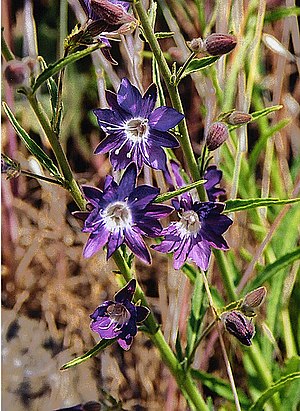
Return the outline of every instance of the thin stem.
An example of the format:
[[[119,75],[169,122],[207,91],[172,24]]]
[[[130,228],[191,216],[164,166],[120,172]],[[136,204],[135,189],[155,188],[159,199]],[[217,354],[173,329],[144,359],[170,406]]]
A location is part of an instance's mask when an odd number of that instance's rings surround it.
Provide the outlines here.
[[[179,84],[181,77],[184,72],[186,68],[190,62],[196,55],[196,53],[194,52],[192,52],[184,63],[179,69],[176,75],[176,79],[175,81],[176,87]]]
[[[218,334],[221,347],[224,360],[228,377],[230,382],[232,392],[233,392],[234,399],[237,411],[241,411],[241,409],[237,392],[233,375],[231,367],[226,350],[226,349],[223,338],[220,328],[220,324],[218,322],[217,326]]]
[[[86,202],[74,177],[67,159],[62,147],[58,139],[57,135],[52,129],[48,118],[42,106],[38,101],[35,95],[27,94],[27,97],[31,106],[37,117],[50,143],[54,153],[63,175],[66,181],[67,187],[72,196],[80,209],[85,210]]]
[[[45,181],[49,183],[55,184],[58,185],[63,186],[63,184],[62,182],[55,179],[49,178],[44,176],[29,172],[29,171],[24,170],[20,170],[20,173],[28,177],[29,177]]]
[[[15,57],[9,47],[4,37],[3,31],[5,30],[2,27],[1,32],[1,51],[3,56],[6,61],[10,61],[15,59]]]

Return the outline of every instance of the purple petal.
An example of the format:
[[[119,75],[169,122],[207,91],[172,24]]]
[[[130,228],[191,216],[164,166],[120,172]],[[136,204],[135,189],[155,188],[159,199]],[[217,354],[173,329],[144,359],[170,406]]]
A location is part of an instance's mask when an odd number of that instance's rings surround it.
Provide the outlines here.
[[[94,152],[94,154],[100,154],[109,152],[114,150],[121,146],[124,141],[126,137],[125,133],[123,131],[119,131],[110,134],[100,142],[100,143],[96,148]]]
[[[101,305],[96,308],[92,314],[90,314],[90,318],[94,320],[98,320],[97,319],[100,315],[101,317],[105,315],[108,307],[113,304],[114,304],[114,301],[109,300],[104,302]]]
[[[166,161],[166,155],[164,151],[161,147],[162,146],[157,146],[154,142],[149,139],[143,141],[142,146],[142,156],[143,154],[145,164],[146,164],[155,169],[162,170],[166,170],[167,166]]]
[[[85,221],[89,215],[90,213],[91,212],[76,211],[71,213],[73,214],[72,215],[76,218],[81,219],[79,220]]]
[[[171,134],[169,132],[165,131],[164,132],[156,130],[150,127],[148,139],[151,139],[155,144],[155,145],[159,146],[172,148],[179,147],[179,143],[177,139]]]
[[[129,113],[133,116],[138,116],[140,108],[141,108],[143,103],[141,94],[137,88],[131,84],[127,78],[123,78],[117,95],[117,100],[120,107],[124,110]]]
[[[147,307],[141,306],[136,306],[137,320],[135,320],[139,323],[142,322],[146,319],[150,312],[150,311]]]
[[[107,245],[107,258],[108,260],[111,256],[116,250],[124,241],[124,234],[123,229],[119,229],[115,231],[110,233],[110,234]]]
[[[180,113],[176,110],[170,107],[168,107],[162,106],[155,109],[149,118],[149,125],[150,127],[160,131],[166,131],[176,126],[184,117],[184,115]]]
[[[128,195],[130,193],[134,190],[136,184],[137,174],[137,169],[135,163],[131,163],[126,169],[124,172],[119,184],[118,195],[118,200],[124,200]]]
[[[110,152],[110,160],[114,169],[117,170],[124,169],[132,162],[136,160],[134,156],[134,150],[131,149],[133,145],[132,141],[127,141],[120,150],[116,155],[116,150]],[[132,154],[128,157],[127,155],[128,153]]]
[[[139,115],[140,117],[144,118],[148,118],[151,113],[154,109],[157,98],[157,88],[156,84],[152,83],[146,91],[142,99],[142,104],[140,108]]]
[[[103,192],[99,189],[95,187],[86,185],[82,185],[82,190],[86,199],[93,205],[96,207],[102,202]]]
[[[192,242],[191,237],[186,237],[186,238],[182,240],[179,244],[180,245],[174,252],[174,268],[176,269],[180,269],[185,262],[188,257],[190,250],[192,246]]]
[[[125,231],[125,242],[130,249],[137,257],[143,261],[148,264],[151,264],[151,257],[149,252],[141,236],[138,232],[134,230],[134,228],[130,229],[126,228]]]
[[[118,131],[123,124],[124,123],[124,119],[120,116],[118,111],[114,111],[110,109],[95,109],[93,111],[97,118],[98,123],[101,128],[107,133],[109,134],[113,132]]]
[[[205,271],[207,270],[211,253],[211,249],[209,245],[206,241],[201,241],[194,245],[189,254],[189,258],[191,258],[196,264],[200,268]]]
[[[135,279],[131,279],[122,289],[115,294],[115,301],[118,302],[122,303],[126,300],[131,301],[133,297],[136,287],[136,281]]]
[[[114,323],[110,317],[104,316],[105,317],[100,317],[96,320],[92,321],[90,327],[93,331],[98,333],[101,338],[108,339],[116,338],[118,336],[122,333],[122,329],[121,329],[115,326],[118,324]]]
[[[143,215],[141,215],[139,219],[137,215],[136,222],[137,228],[138,228],[141,233],[141,234],[145,234],[150,237],[156,237],[160,235],[162,230],[162,227],[159,221],[151,217],[147,217]]]
[[[126,351],[128,351],[130,348],[133,341],[133,337],[129,335],[127,337],[123,339],[123,338],[118,339],[117,341],[121,348],[125,350]]]
[[[89,239],[88,239],[83,251],[83,255],[85,258],[89,258],[102,248],[107,241],[109,233],[108,231],[104,230],[103,230],[100,236],[97,232],[97,234],[90,234]]]
[[[151,202],[156,198],[159,193],[159,189],[148,185],[141,185],[137,187],[130,193],[130,194],[128,198],[128,204],[136,209],[143,209]]]
[[[163,218],[167,216],[173,212],[174,210],[174,208],[170,206],[166,205],[158,204],[149,204],[144,211],[145,211],[144,215],[146,216],[150,216],[156,218]]]

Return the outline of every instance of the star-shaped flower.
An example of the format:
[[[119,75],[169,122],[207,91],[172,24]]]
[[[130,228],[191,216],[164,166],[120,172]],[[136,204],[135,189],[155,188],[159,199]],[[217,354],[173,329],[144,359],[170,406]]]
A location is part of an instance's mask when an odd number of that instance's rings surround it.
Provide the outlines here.
[[[133,163],[128,166],[123,175],[118,185],[111,176],[107,176],[105,182],[103,191],[97,188],[89,186],[83,186],[82,189],[87,200],[93,207],[92,212],[75,212],[74,215],[85,220],[84,225],[83,232],[89,232],[90,236],[85,246],[83,254],[85,258],[93,255],[105,245],[107,246],[107,259],[124,243],[128,246],[133,253],[143,261],[150,264],[151,258],[148,250],[143,240],[142,235],[153,237],[159,236],[162,230],[162,226],[158,220],[166,216],[172,212],[173,208],[169,206],[160,204],[152,204],[159,193],[159,189],[148,185],[141,185],[136,188],[137,170],[136,165]]]
[[[194,201],[190,195],[185,193],[180,202],[180,222],[173,222],[161,232],[164,238],[161,244],[152,246],[155,250],[165,253],[174,252],[174,269],[180,269],[187,259],[191,259],[203,270],[207,270],[211,253],[211,247],[223,250],[227,250],[229,247],[222,235],[228,228],[232,224],[232,220],[226,216],[221,214],[224,208],[224,204],[212,202],[204,202]]]
[[[162,106],[154,109],[157,98],[157,87],[154,83],[150,86],[143,96],[141,94],[136,87],[132,85],[128,79],[123,78],[117,94],[107,91],[106,96],[110,109],[96,109],[94,112],[98,120],[99,126],[106,132],[107,136],[98,146],[95,151],[95,154],[110,152],[110,161],[115,169],[124,169],[130,162],[135,161],[139,170],[144,163],[155,169],[166,170],[166,157],[163,147],[173,148],[178,146],[178,142],[174,136],[167,131],[176,126],[185,116],[170,107]]]
[[[91,327],[92,331],[97,332],[102,339],[109,339],[118,338],[117,340],[120,346],[125,350],[129,350],[133,340],[133,338],[137,333],[137,323],[143,322],[147,317],[150,311],[147,307],[135,305],[132,301],[136,286],[136,280],[133,279],[115,295],[114,301],[106,301],[98,307],[90,317],[92,318]]]

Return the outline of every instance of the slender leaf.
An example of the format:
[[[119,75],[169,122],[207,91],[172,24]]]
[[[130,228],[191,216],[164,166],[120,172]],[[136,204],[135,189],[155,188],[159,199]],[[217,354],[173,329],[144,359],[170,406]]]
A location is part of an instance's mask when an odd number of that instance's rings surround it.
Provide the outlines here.
[[[224,212],[225,213],[233,212],[260,207],[264,207],[276,205],[283,205],[298,202],[300,201],[300,198],[287,199],[265,198],[266,199],[260,198],[253,198],[251,199],[240,199],[228,200],[225,202],[226,206]]]
[[[154,202],[159,203],[164,202],[175,197],[193,189],[205,183],[207,181],[205,180],[199,180],[195,182],[180,188],[177,190],[165,193],[158,195]]]
[[[200,59],[194,59],[188,64],[181,77],[181,79],[186,76],[190,74],[203,69],[211,65],[215,62],[221,57],[219,56],[211,56],[207,57],[204,57]]]
[[[60,59],[54,63],[49,65],[37,78],[32,88],[32,92],[35,93],[36,91],[42,84],[69,64],[74,63],[74,62],[87,56],[104,45],[102,43],[98,43],[98,44],[76,52],[71,54],[64,58]]]
[[[263,410],[263,406],[266,402],[271,397],[277,392],[283,388],[289,383],[297,379],[300,379],[300,372],[296,372],[291,374],[290,374],[281,378],[281,379],[276,382],[262,394],[250,408],[249,411],[259,411]]]
[[[96,354],[112,344],[116,341],[116,338],[112,339],[103,339],[90,350],[81,356],[74,359],[68,362],[61,367],[60,370],[65,370],[74,366],[78,365],[92,357],[96,355]]]
[[[281,270],[292,264],[296,260],[300,259],[300,246],[294,250],[284,255],[271,264],[265,267],[265,269],[259,273],[253,281],[247,285],[246,290],[251,290],[261,286],[267,281],[271,279],[275,274]]]
[[[280,110],[283,106],[281,105],[277,105],[269,107],[268,107],[264,109],[251,113],[252,118],[250,122],[248,124],[255,121],[260,118],[265,116],[276,111]],[[233,125],[229,126],[229,130],[231,131],[237,128],[244,126],[244,124],[240,124],[236,125]]]
[[[46,82],[47,86],[50,96],[51,105],[53,116],[55,115],[56,107],[57,106],[58,92],[57,84],[56,83],[52,77],[50,77]],[[45,61],[42,57],[39,57],[39,58],[41,65],[43,71],[45,71],[48,67]]]
[[[230,384],[226,381],[209,373],[206,373],[199,370],[192,369],[191,371],[192,377],[196,379],[201,381],[203,385],[210,389],[211,391],[224,398],[233,402],[234,398]],[[238,389],[238,395],[240,403],[243,407],[247,408],[250,406],[251,402],[242,390]]]
[[[59,180],[62,181],[63,179],[57,167],[50,158],[38,145],[27,133],[21,126],[16,119],[7,104],[3,101],[3,107],[6,114],[10,122],[21,139],[31,154],[36,157],[43,166],[54,176]]]
[[[265,18],[265,22],[271,22],[285,18],[291,16],[296,16],[300,15],[300,7],[295,6],[293,7],[279,7],[266,13]]]
[[[174,36],[174,32],[156,32],[155,35],[156,38],[160,39],[169,38]]]

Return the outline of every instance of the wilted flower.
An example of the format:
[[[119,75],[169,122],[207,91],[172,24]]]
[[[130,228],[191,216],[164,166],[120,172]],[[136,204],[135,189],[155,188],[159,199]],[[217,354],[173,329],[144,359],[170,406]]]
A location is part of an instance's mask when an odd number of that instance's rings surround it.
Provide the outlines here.
[[[143,322],[147,317],[150,311],[147,307],[135,305],[132,301],[136,286],[136,280],[132,279],[128,284],[115,295],[114,301],[106,301],[98,307],[90,317],[92,318],[91,327],[92,331],[97,332],[102,339],[110,339],[117,338],[118,343],[124,350],[128,350],[132,344],[133,338],[137,332],[137,323]]]
[[[227,250],[229,247],[222,235],[229,227],[232,223],[232,220],[226,216],[221,214],[225,205],[221,203],[193,201],[191,195],[187,194],[181,197],[180,203],[180,221],[171,223],[167,228],[163,229],[162,234],[164,238],[161,244],[152,246],[155,250],[165,253],[174,252],[174,269],[180,269],[184,263],[188,258],[195,262],[201,269],[207,270],[212,247],[218,249]]]
[[[229,136],[229,132],[228,128],[226,124],[222,122],[216,122],[212,123],[208,130],[206,138],[206,144],[207,148],[209,151],[213,151],[217,149],[219,147],[226,141]]]
[[[254,308],[258,308],[263,302],[266,296],[267,292],[266,288],[262,286],[250,292],[245,296],[243,300],[240,308],[243,313],[248,316],[255,316],[255,312]]]
[[[242,112],[243,111],[233,111],[226,119],[227,123],[231,124],[232,125],[236,125],[245,124],[251,121],[252,120],[252,116],[250,114]]]
[[[133,86],[127,78],[123,78],[117,94],[107,91],[106,97],[111,109],[96,109],[94,112],[98,120],[99,126],[106,132],[107,136],[98,146],[95,151],[95,154],[110,152],[110,161],[115,169],[124,169],[130,162],[134,161],[139,169],[141,168],[143,163],[155,169],[166,170],[166,157],[163,147],[168,147],[173,148],[179,146],[176,138],[171,135],[168,130],[174,127],[183,119],[184,115],[169,107],[162,106],[154,109],[157,97],[157,86],[153,83],[142,97],[141,93]]]
[[[237,43],[236,37],[228,34],[215,33],[210,35],[205,39],[203,44],[203,48],[209,55],[214,56],[223,55],[228,53],[234,49]]]
[[[137,173],[136,165],[132,163],[125,171],[119,184],[117,184],[111,176],[107,176],[104,185],[104,190],[89,186],[82,187],[85,196],[94,208],[91,212],[75,212],[74,215],[85,220],[83,232],[91,233],[83,252],[84,257],[90,257],[107,244],[107,259],[124,243],[128,246],[133,253],[143,261],[147,263],[151,263],[151,258],[148,250],[142,238],[142,235],[153,237],[160,235],[162,227],[158,219],[165,217],[172,212],[173,208],[167,205],[153,204],[153,201],[159,193],[159,189],[148,185],[142,185],[135,187],[136,183]]]
[[[252,339],[255,333],[255,328],[251,320],[248,320],[241,312],[237,311],[229,311],[222,314],[221,318],[224,324],[226,329],[229,333],[233,335],[243,344],[249,346],[252,344]]]

